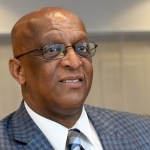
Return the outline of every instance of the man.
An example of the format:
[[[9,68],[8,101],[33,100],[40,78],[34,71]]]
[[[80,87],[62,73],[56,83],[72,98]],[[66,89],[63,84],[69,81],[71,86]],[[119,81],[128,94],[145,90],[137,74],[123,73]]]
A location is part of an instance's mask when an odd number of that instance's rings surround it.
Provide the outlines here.
[[[9,66],[11,74],[18,82],[21,86],[23,98],[23,102],[18,110],[7,117],[0,122],[0,149],[3,150],[53,150],[51,149],[60,150],[71,149],[72,145],[84,150],[146,150],[150,149],[150,119],[137,115],[102,109],[83,105],[86,98],[91,88],[93,71],[91,57],[95,55],[96,44],[88,41],[88,37],[83,23],[78,16],[69,11],[62,8],[51,7],[47,7],[28,14],[20,19],[13,28],[11,33],[14,58],[9,60]],[[69,138],[73,134],[79,137],[71,137],[76,143],[70,143]]]

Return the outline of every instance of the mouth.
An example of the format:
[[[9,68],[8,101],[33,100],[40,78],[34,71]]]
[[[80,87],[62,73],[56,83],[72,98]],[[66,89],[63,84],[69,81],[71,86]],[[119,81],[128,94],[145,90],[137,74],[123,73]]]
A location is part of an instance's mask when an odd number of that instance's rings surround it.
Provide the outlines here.
[[[67,76],[65,77],[60,80],[60,82],[66,84],[64,85],[73,86],[79,86],[77,87],[81,86],[84,79],[82,76]]]
[[[74,80],[64,80],[61,82],[66,83],[76,83],[82,81],[80,79],[76,79]]]

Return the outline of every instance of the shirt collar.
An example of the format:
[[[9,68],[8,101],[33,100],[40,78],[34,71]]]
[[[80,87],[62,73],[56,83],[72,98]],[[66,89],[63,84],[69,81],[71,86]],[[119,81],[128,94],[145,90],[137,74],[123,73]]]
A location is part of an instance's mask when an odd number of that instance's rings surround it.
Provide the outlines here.
[[[83,108],[83,109],[80,117],[76,123],[72,128],[76,128],[80,130],[86,137],[91,144],[95,143],[94,142],[92,137],[94,137],[90,134],[93,132],[91,132],[94,128],[88,117],[84,107]]]
[[[53,147],[54,149],[59,150],[61,146],[61,148],[62,150],[65,149],[66,142],[68,133],[68,129],[60,124],[51,120],[48,119],[42,116],[41,116],[33,111],[26,103],[25,101],[25,107],[27,111],[33,120],[36,124],[41,130],[46,137]]]
[[[25,107],[27,111],[33,120],[41,130],[46,137],[54,148],[54,149],[59,150],[61,146],[61,148],[62,150],[65,149],[66,143],[68,132],[68,128],[65,127],[58,123],[48,119],[42,116],[41,116],[35,112],[24,102],[25,103]],[[86,137],[92,144],[93,142],[93,140],[91,134],[91,129],[92,125],[89,120],[86,112],[84,107],[83,105],[83,109],[80,117],[72,128],[76,128],[80,130]]]

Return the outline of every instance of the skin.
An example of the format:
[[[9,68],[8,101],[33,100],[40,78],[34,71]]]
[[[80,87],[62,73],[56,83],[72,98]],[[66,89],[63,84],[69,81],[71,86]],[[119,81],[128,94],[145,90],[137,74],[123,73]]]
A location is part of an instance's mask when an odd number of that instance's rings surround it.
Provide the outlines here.
[[[72,127],[78,119],[82,111],[83,104],[90,90],[92,82],[93,73],[92,62],[92,58],[81,58],[77,56],[72,47],[68,47],[67,50],[66,56],[62,59],[46,61],[39,56],[35,57],[29,54],[23,56],[18,59],[10,59],[9,64],[10,71],[12,75],[19,83],[21,85],[23,98],[24,98],[29,107],[37,113],[47,118],[59,123],[68,128]],[[12,41],[14,56],[16,56],[40,47],[45,44],[53,42],[56,43],[62,43],[67,46],[71,46],[82,40],[87,40],[87,34],[84,25],[78,16],[68,11],[61,8],[45,8],[29,14],[20,19],[16,24],[12,30]],[[67,80],[75,80],[79,78],[79,82],[73,83],[67,83],[61,82]]]

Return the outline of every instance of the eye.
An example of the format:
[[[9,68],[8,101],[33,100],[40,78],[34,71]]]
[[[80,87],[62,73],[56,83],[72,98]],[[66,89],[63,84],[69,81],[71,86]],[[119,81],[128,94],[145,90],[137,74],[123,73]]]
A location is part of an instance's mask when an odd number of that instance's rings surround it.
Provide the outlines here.
[[[56,53],[60,51],[61,51],[62,47],[62,44],[48,44],[44,46],[43,49],[43,53]]]
[[[77,49],[78,51],[87,52],[87,47],[83,46],[79,46]]]
[[[90,51],[90,48],[88,43],[86,42],[79,42],[81,43],[77,43],[75,46],[75,50],[82,53],[86,53]]]
[[[54,44],[49,44],[45,45],[42,49],[43,51],[43,55],[45,59],[57,59],[62,57],[63,55],[64,57],[65,46],[63,44],[53,43]]]

